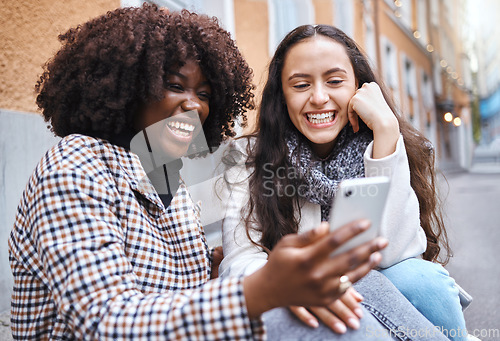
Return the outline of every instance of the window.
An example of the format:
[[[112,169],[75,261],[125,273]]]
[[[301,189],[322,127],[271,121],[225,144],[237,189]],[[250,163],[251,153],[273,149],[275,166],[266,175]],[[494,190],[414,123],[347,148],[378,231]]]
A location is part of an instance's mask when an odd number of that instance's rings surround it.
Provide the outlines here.
[[[416,80],[416,71],[414,63],[407,56],[403,55],[401,59],[402,61],[402,78],[404,86],[403,89],[404,106],[403,110],[408,113],[410,121],[418,130],[420,126],[420,121],[419,108],[417,87]]]
[[[434,103],[434,99],[431,80],[429,75],[422,69],[421,76],[421,80],[422,112],[425,116],[425,122],[424,133],[426,137],[430,140],[433,145],[436,145],[436,123],[435,118],[436,116]]]
[[[365,36],[365,47],[366,53],[369,58],[371,66],[374,68],[378,67],[377,66],[377,58],[376,43],[376,39],[374,25],[372,19],[367,16],[365,18],[365,25],[366,29]]]
[[[440,60],[439,56],[436,55],[437,58],[435,58],[434,63],[433,71],[434,73],[433,78],[435,83],[434,84],[436,95],[440,96],[441,95],[443,90],[442,87],[442,81],[441,70],[442,68],[440,64]]]
[[[397,52],[394,44],[385,36],[381,36],[380,40],[381,48],[381,72],[384,82],[387,86],[390,91],[394,101],[397,108],[400,108],[401,102],[400,104],[401,98],[399,98],[399,80],[398,69]],[[399,111],[398,114],[402,114]]]
[[[309,24],[314,24],[314,8],[311,0],[268,0],[269,18],[269,54],[273,55],[276,48],[281,40],[292,30],[300,25]]]
[[[384,80],[389,87],[394,91],[398,88],[399,84],[398,79],[397,67],[396,48],[386,37],[382,37],[381,39],[382,49],[381,47],[382,53],[382,61],[383,65],[382,66],[383,70]]]
[[[403,57],[404,61],[403,66],[404,64],[405,85],[405,89],[407,94],[412,97],[416,98],[417,96],[416,75],[414,63],[407,57]]]
[[[399,12],[401,13],[401,17],[402,21],[406,27],[412,30],[413,30],[412,19],[412,0],[400,0],[403,6],[399,7]]]
[[[452,18],[454,18],[455,11],[454,10],[455,7],[451,0],[443,0],[443,6],[444,4],[443,12],[444,16],[446,19],[448,24],[451,25],[452,23]]]
[[[422,94],[423,106],[427,109],[433,109],[434,107],[434,101],[432,88],[432,84],[430,80],[430,76],[424,71],[422,69],[422,79],[421,77],[422,85]]]
[[[428,38],[427,21],[427,5],[426,0],[418,0],[417,5],[417,29],[421,34],[421,38],[419,39],[420,43],[421,43],[425,46],[427,45],[429,37]]]
[[[354,11],[353,7],[354,3],[353,1],[337,0],[334,3],[334,25],[346,33],[348,36],[353,37],[354,35]]]
[[[185,8],[189,10],[217,17],[225,29],[232,34],[233,40],[235,37],[234,10],[233,0],[145,0],[121,0],[121,4],[123,7],[134,6],[141,6],[143,2],[155,3],[157,5],[177,11]]]
[[[394,13],[398,12],[400,14],[396,16],[399,17],[402,23],[409,29],[413,29],[412,20],[412,11],[413,13],[412,6],[413,6],[412,1],[414,0],[385,0],[386,4],[391,8]]]
[[[431,24],[436,27],[439,26],[439,20],[440,22],[439,13],[439,9],[440,3],[436,1],[430,1],[430,12]]]

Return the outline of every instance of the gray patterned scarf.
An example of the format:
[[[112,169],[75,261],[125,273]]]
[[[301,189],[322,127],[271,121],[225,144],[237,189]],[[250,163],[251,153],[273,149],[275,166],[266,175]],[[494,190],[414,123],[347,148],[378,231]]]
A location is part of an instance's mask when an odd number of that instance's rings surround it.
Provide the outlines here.
[[[296,187],[302,189],[297,191],[300,196],[312,203],[321,204],[321,220],[328,220],[331,203],[334,197],[340,182],[345,179],[364,177],[364,168],[363,155],[368,145],[373,139],[372,132],[368,129],[360,129],[359,133],[354,133],[350,125],[346,125],[339,135],[331,153],[326,159],[320,160],[312,151],[309,145],[305,140],[303,136],[296,131],[290,132],[286,138],[289,151],[288,155],[288,159],[291,164],[300,175],[296,181]]]

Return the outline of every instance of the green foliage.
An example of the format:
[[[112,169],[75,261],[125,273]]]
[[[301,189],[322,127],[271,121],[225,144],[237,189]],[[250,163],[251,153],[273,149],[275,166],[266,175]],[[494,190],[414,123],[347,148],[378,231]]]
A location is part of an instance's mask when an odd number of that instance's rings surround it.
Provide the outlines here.
[[[480,142],[481,138],[481,121],[479,105],[479,99],[476,93],[473,97],[471,104],[472,117],[472,121],[473,137],[475,143],[477,144]]]

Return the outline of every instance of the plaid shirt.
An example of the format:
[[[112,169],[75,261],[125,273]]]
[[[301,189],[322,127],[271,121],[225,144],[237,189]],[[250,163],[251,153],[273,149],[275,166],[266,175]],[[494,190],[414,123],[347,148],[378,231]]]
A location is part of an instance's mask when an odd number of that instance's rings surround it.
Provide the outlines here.
[[[80,135],[69,135],[47,153],[37,167],[21,199],[14,228],[9,239],[10,262],[14,278],[14,289],[11,308],[11,324],[14,338],[23,340],[122,339],[215,340],[264,339],[265,332],[261,321],[250,321],[247,314],[241,278],[216,279],[210,281],[210,256],[199,218],[199,209],[193,202],[183,182],[167,210],[149,182],[137,156],[131,152],[102,140]]]

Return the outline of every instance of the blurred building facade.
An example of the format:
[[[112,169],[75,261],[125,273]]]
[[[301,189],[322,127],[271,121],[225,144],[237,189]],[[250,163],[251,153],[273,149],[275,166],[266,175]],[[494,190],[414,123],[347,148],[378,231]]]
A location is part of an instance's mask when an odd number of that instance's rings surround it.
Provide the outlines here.
[[[354,38],[365,51],[401,109],[400,113],[424,133],[435,146],[440,166],[468,166],[472,147],[470,109],[471,82],[469,56],[463,39],[466,11],[465,0],[149,0],[173,10],[185,8],[217,16],[225,28],[230,31],[254,72],[254,82],[257,86],[257,99],[266,76],[266,67],[277,45],[287,32],[301,24],[328,24],[337,26]],[[0,7],[0,43],[3,47],[0,51],[0,179],[2,186],[0,201],[0,288],[0,311],[9,308],[12,283],[7,253],[7,239],[14,220],[17,204],[29,176],[46,149],[57,141],[48,130],[36,109],[34,86],[42,71],[41,67],[59,47],[57,36],[69,28],[119,6],[139,6],[143,0],[70,0],[59,2],[48,0],[26,1],[5,1]],[[491,53],[495,63],[500,64],[498,54]],[[489,47],[486,40],[483,47]]]
[[[479,19],[475,23],[475,38],[473,48],[476,54],[477,62],[475,66],[477,74],[477,94],[480,100],[481,126],[481,143],[488,144],[497,137],[500,137],[500,55],[498,52],[500,49],[500,27],[497,22],[500,14],[500,2],[495,0],[486,0],[481,3],[481,7],[477,6],[471,7],[470,11]],[[484,8],[488,9],[486,12]]]
[[[467,18],[467,0],[146,0],[174,10],[186,8],[218,17],[225,28],[232,34],[254,72],[259,91],[266,76],[265,69],[276,46],[286,33],[300,24],[330,24],[339,27],[356,40],[365,51],[401,109],[401,113],[429,138],[436,147],[439,159],[466,165],[465,156],[459,153],[458,131],[469,131],[471,80],[470,57],[467,48],[467,31],[470,31]],[[75,0],[60,2],[42,0],[34,2],[6,2],[0,9],[3,19],[0,41],[4,48],[0,53],[3,61],[0,65],[0,109],[31,113],[36,112],[33,87],[41,70],[40,66],[58,49],[57,35],[70,27],[111,9],[121,6],[139,6],[144,0],[90,0],[83,3]],[[488,98],[499,88],[499,72],[500,58],[488,40],[498,36],[500,28],[492,24],[476,44],[487,53],[477,53],[484,71],[479,72],[480,98]],[[452,120],[449,125],[443,117],[448,111]],[[496,9],[500,6],[495,0],[488,0]],[[462,128],[455,129],[459,122]]]
[[[303,24],[328,24],[337,26],[354,38],[367,54],[384,83],[389,88],[402,115],[427,136],[436,148],[440,168],[456,167],[469,168],[472,155],[473,144],[472,135],[471,102],[472,81],[467,33],[471,30],[468,25],[466,0],[219,0],[151,0],[156,3],[172,9],[186,8],[217,16],[231,33],[254,71],[258,94],[266,77],[266,67],[279,41],[292,29]],[[125,5],[139,5],[143,0],[121,1]]]

